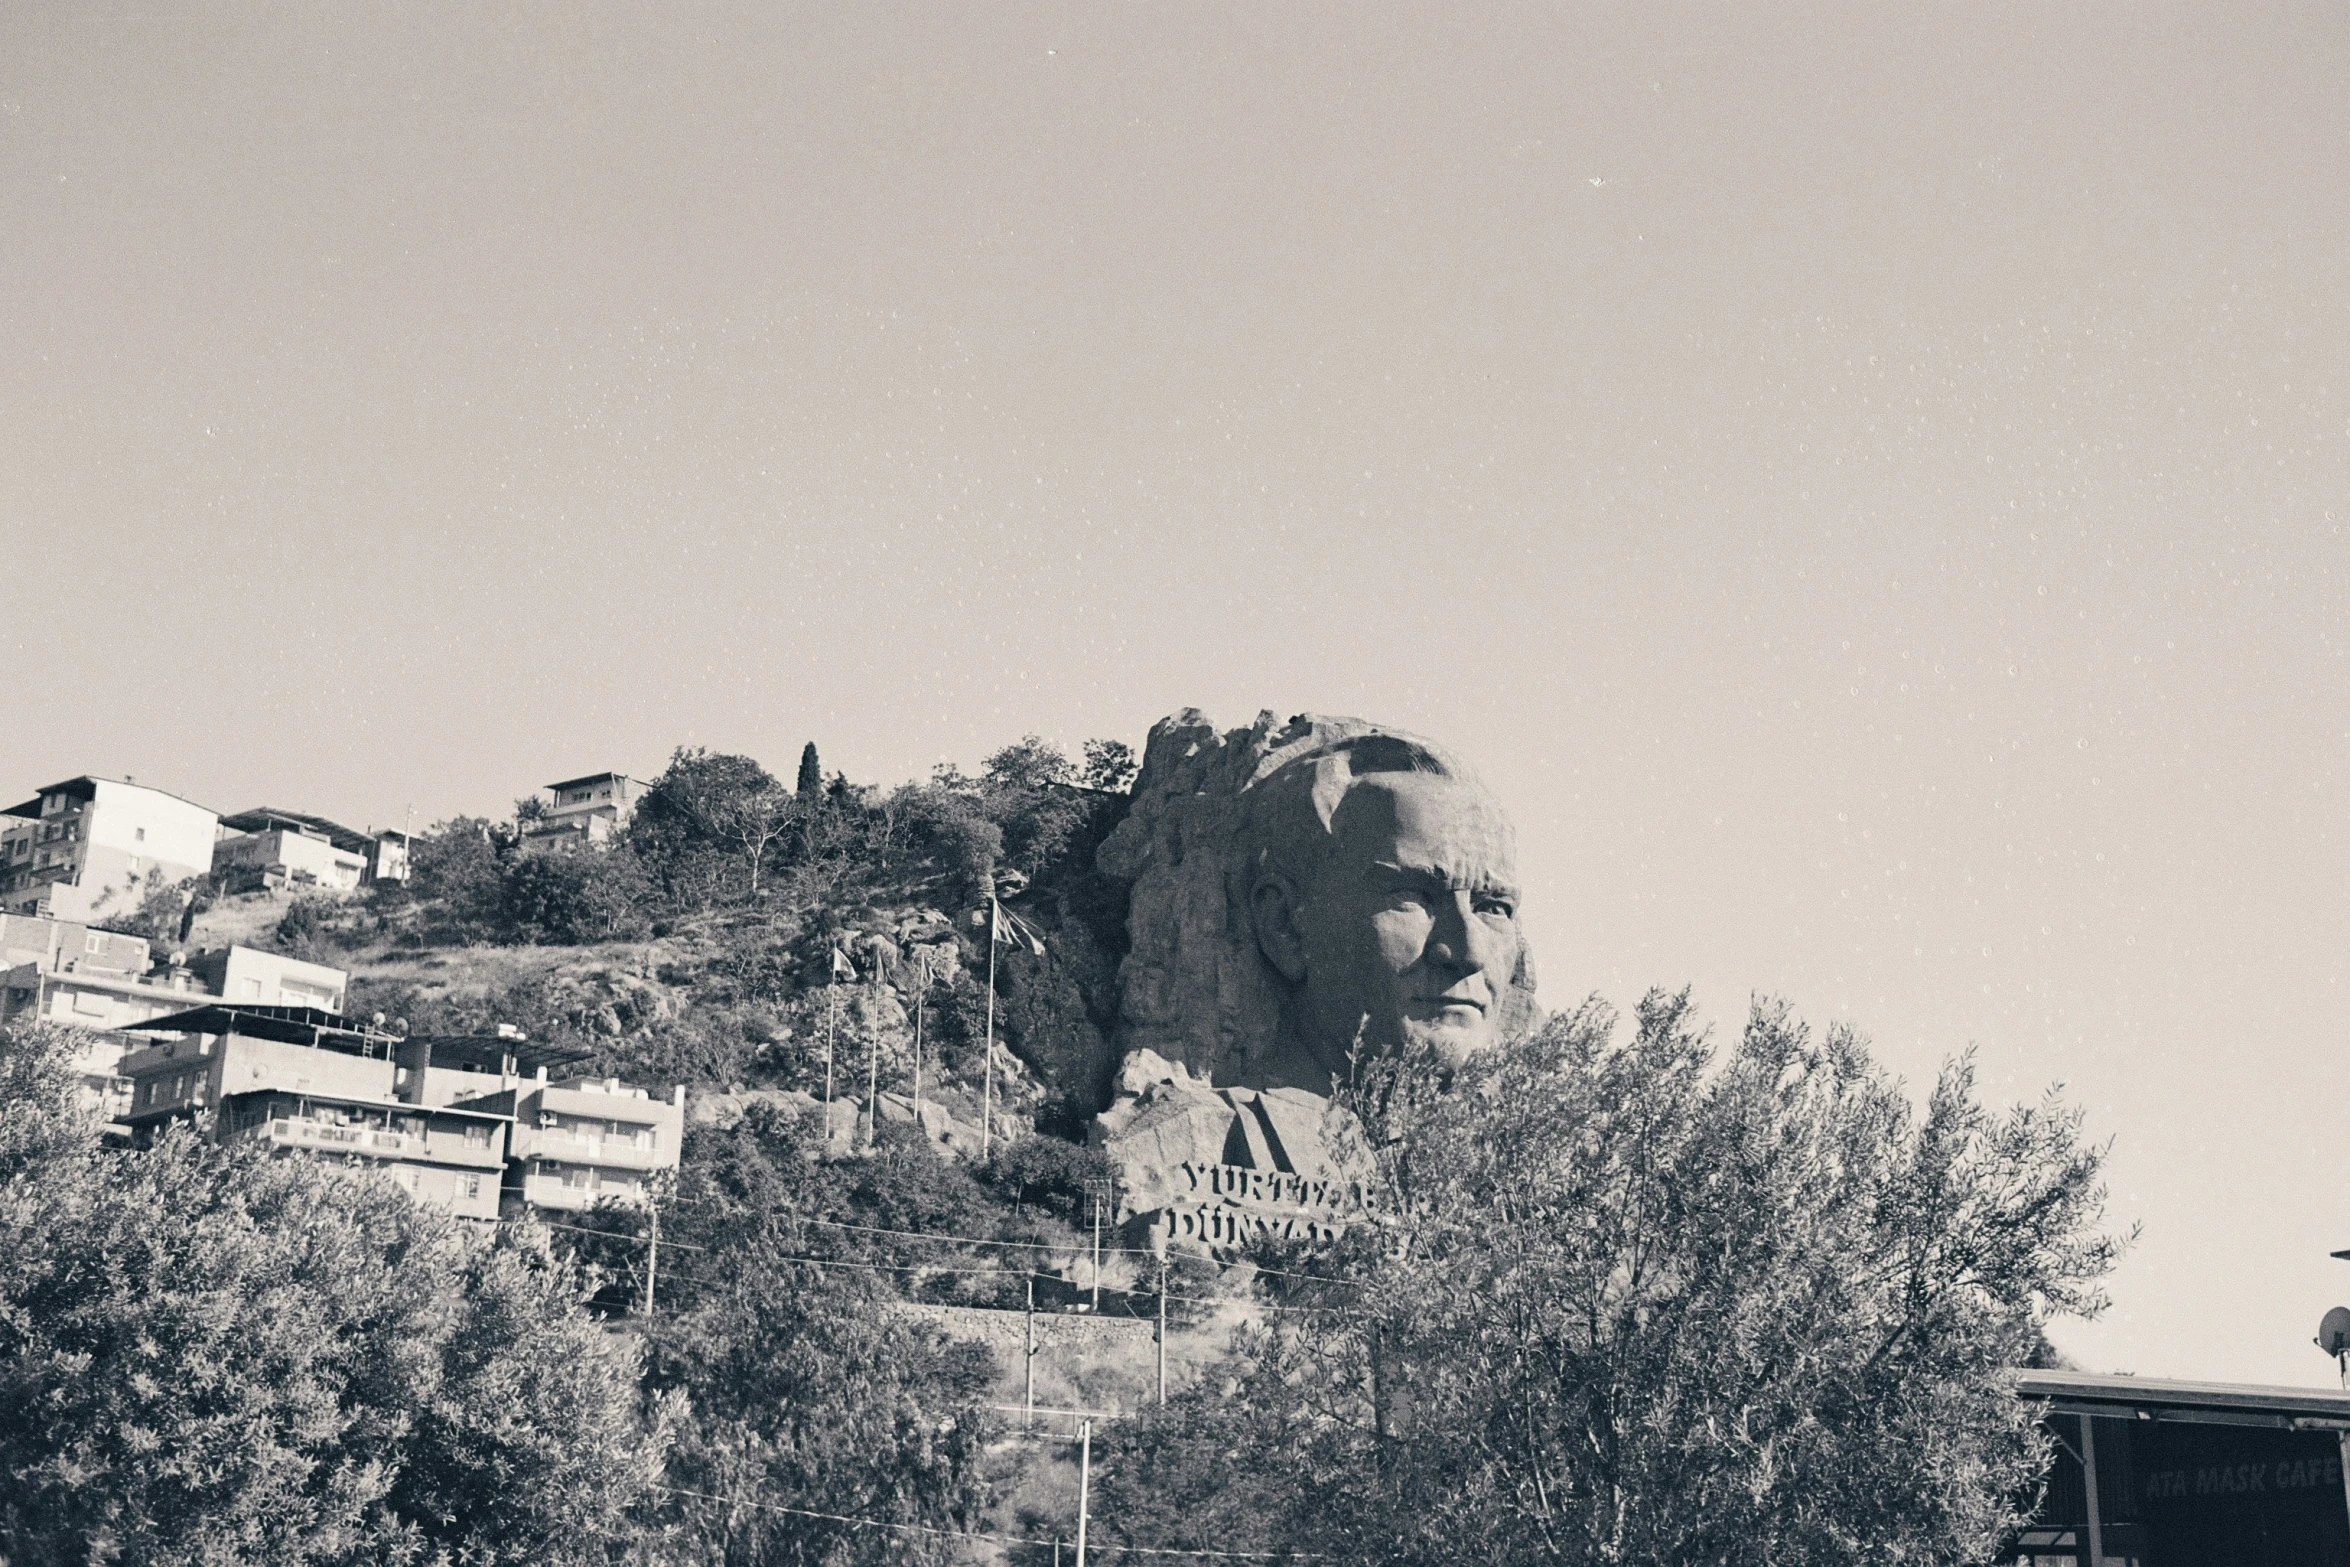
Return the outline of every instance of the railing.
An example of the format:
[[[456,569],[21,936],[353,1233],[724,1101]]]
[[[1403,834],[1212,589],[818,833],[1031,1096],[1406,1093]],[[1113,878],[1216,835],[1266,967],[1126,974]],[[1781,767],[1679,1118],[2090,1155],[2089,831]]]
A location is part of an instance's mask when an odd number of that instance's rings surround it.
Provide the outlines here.
[[[347,1126],[305,1118],[279,1117],[266,1122],[266,1132],[272,1141],[298,1146],[341,1149],[356,1152],[394,1156],[418,1155],[424,1152],[423,1140],[400,1133],[365,1127]]]
[[[642,1190],[632,1192],[617,1185],[599,1184],[586,1186],[566,1184],[560,1177],[541,1174],[526,1174],[521,1181],[521,1194],[525,1202],[535,1207],[584,1211],[606,1200],[626,1206],[642,1206],[645,1200]]]
[[[620,1137],[589,1138],[560,1128],[516,1127],[514,1151],[517,1157],[539,1156],[574,1162],[615,1166],[648,1171],[665,1165],[654,1139],[641,1144]]]

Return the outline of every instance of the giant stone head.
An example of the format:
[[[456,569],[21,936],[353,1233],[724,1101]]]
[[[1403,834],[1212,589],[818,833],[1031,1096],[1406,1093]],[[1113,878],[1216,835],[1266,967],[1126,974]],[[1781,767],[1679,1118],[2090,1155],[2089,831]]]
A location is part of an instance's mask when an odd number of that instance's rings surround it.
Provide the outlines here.
[[[1518,929],[1513,832],[1498,804],[1449,753],[1427,741],[1354,720],[1304,715],[1220,734],[1194,711],[1154,726],[1130,816],[1100,851],[1103,870],[1134,883],[1121,999],[1124,1047],[1150,1049],[1225,1084],[1327,1092],[1357,1049],[1380,1054],[1418,1043],[1456,1061],[1535,1021],[1531,973]]]

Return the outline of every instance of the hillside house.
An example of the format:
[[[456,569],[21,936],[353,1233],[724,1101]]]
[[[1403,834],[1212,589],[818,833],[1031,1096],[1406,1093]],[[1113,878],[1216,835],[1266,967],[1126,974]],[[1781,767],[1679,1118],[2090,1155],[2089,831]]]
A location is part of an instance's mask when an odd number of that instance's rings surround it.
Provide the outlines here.
[[[127,1109],[129,1086],[118,1070],[125,1042],[111,1031],[185,1009],[202,996],[199,977],[184,966],[167,966],[151,974],[149,944],[144,938],[90,928],[82,923],[0,915],[0,1023],[46,1021],[91,1031],[75,1058],[85,1104],[112,1117]]]
[[[228,891],[280,890],[348,893],[378,882],[405,882],[408,848],[401,834],[362,832],[322,817],[266,806],[220,818],[221,836],[213,852]]]
[[[460,1104],[512,1115],[515,1127],[503,1201],[509,1211],[590,1209],[606,1201],[637,1208],[649,1203],[653,1176],[678,1168],[683,1133],[685,1089],[678,1087],[666,1101],[612,1078],[571,1077],[550,1081],[543,1071],[535,1081]]]
[[[524,852],[562,852],[609,847],[625,827],[648,786],[624,774],[609,771],[545,785],[553,800],[542,816],[523,827],[520,845]]]
[[[137,1133],[211,1109],[217,1139],[257,1139],[281,1154],[305,1153],[379,1168],[418,1197],[470,1218],[495,1219],[507,1158],[511,1116],[449,1105],[448,1100],[482,1082],[448,1083],[401,1063],[417,1045],[330,1011],[307,1007],[212,1004],[149,1021],[139,1032],[176,1035],[141,1045],[124,1056],[121,1069],[134,1087],[125,1122]]]
[[[683,1089],[666,1102],[610,1079],[549,1078],[549,1069],[577,1065],[578,1052],[536,1045],[509,1029],[489,1036],[400,1035],[314,1007],[211,1003],[137,1024],[121,1069],[133,1088],[123,1120],[137,1133],[210,1109],[216,1138],[258,1138],[280,1153],[304,1153],[379,1167],[416,1195],[470,1219],[495,1219],[504,1205],[579,1210],[606,1198],[633,1204],[646,1199],[651,1174],[678,1164],[683,1125]]]
[[[218,825],[216,813],[170,794],[123,780],[84,776],[46,786],[33,798],[0,813],[0,911],[76,922],[135,910],[150,882],[175,883],[210,871]]]

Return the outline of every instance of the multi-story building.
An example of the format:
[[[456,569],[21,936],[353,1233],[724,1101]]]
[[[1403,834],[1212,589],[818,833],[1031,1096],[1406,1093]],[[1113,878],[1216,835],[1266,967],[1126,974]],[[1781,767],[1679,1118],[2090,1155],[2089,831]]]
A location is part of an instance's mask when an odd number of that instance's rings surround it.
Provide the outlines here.
[[[355,892],[367,878],[370,857],[330,828],[263,808],[220,818],[223,833],[215,847],[214,862],[228,890],[314,890],[337,893]],[[369,841],[353,833],[362,846]]]
[[[44,920],[20,915],[0,915],[0,1024],[40,1019],[88,1031],[75,1058],[86,1104],[114,1118],[127,1109],[130,1085],[118,1072],[126,1037],[110,1032],[185,1009],[203,996],[199,975],[177,963],[150,973],[149,944],[144,938],[92,929],[82,923]]]
[[[228,891],[276,889],[347,892],[378,882],[398,882],[406,880],[407,846],[402,834],[361,832],[326,818],[263,806],[220,818],[221,836],[214,852],[215,864],[225,872]]]
[[[549,1068],[576,1064],[577,1053],[534,1045],[510,1029],[490,1036],[397,1036],[317,1008],[220,1002],[146,1021],[139,1032],[177,1035],[133,1049],[121,1062],[133,1097],[123,1118],[135,1131],[212,1109],[216,1137],[257,1137],[274,1148],[376,1164],[418,1196],[470,1218],[496,1218],[502,1197],[510,1207],[587,1208],[601,1198],[642,1202],[652,1173],[676,1167],[683,1124],[683,1089],[664,1102],[610,1079],[549,1081]],[[518,1103],[531,1122],[525,1134],[515,1123]]]
[[[526,852],[555,851],[608,847],[625,826],[648,786],[624,774],[605,772],[545,785],[554,801],[539,818],[524,827],[519,845]]]
[[[123,1058],[122,1071],[134,1088],[124,1121],[136,1132],[211,1109],[216,1138],[254,1138],[283,1153],[302,1152],[376,1166],[419,1197],[469,1218],[496,1218],[512,1123],[509,1115],[448,1105],[465,1084],[435,1085],[430,1072],[401,1065],[416,1044],[316,1008],[214,1004],[149,1021],[142,1032],[177,1035],[134,1049]]]
[[[207,993],[235,1005],[298,1006],[339,1013],[349,980],[345,970],[240,945],[194,953],[186,963],[199,976]]]
[[[504,1194],[509,1209],[586,1210],[606,1201],[640,1207],[649,1200],[652,1177],[678,1166],[683,1133],[684,1088],[665,1101],[613,1078],[572,1077],[549,1081],[543,1070],[535,1082],[458,1103],[465,1107],[511,1114],[515,1126]]]
[[[0,813],[9,823],[0,830],[0,911],[73,921],[134,911],[151,881],[173,882],[207,873],[211,866],[218,819],[214,812],[164,792],[123,780],[84,776],[46,786],[32,799]]]

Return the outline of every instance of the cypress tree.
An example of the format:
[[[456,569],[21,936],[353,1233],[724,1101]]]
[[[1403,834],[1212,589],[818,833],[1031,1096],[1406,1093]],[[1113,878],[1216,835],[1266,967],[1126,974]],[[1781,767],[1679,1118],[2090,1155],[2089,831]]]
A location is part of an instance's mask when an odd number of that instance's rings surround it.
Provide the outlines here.
[[[820,799],[823,792],[824,782],[816,745],[811,739],[804,747],[800,758],[795,784],[795,794],[803,800],[814,802]]]

